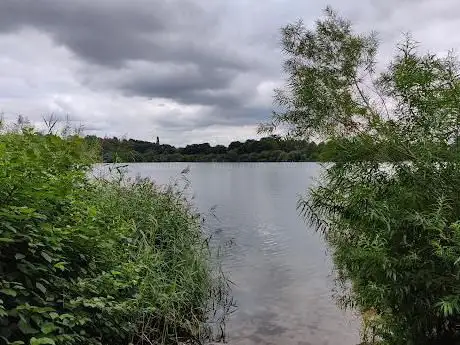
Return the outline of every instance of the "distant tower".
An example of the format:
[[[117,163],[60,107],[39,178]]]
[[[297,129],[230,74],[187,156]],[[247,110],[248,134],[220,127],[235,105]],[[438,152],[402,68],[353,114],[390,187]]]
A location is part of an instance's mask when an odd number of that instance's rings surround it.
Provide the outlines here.
[[[160,145],[160,141],[158,135],[156,138],[156,145],[160,146],[158,145]]]

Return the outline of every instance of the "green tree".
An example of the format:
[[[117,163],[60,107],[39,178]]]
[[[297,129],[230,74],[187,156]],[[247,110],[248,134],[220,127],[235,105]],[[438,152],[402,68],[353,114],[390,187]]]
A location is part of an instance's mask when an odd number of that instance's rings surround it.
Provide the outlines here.
[[[459,337],[457,330],[460,318],[460,160],[456,147],[459,130],[460,72],[458,61],[452,54],[443,59],[432,54],[420,54],[414,41],[408,36],[399,46],[397,54],[385,73],[377,73],[375,67],[378,42],[374,33],[362,35],[354,33],[350,23],[328,8],[324,19],[317,21],[315,30],[309,30],[300,22],[284,27],[282,44],[286,55],[287,85],[275,96],[282,111],[274,114],[272,123],[261,128],[269,131],[281,124],[288,126],[290,135],[304,138],[311,136],[327,140],[327,160],[336,163],[325,165],[322,183],[310,191],[309,195],[299,201],[299,209],[324,236],[331,250],[335,264],[340,301],[344,307],[354,307],[363,313],[365,330],[362,341],[379,341],[385,344],[455,344]]]

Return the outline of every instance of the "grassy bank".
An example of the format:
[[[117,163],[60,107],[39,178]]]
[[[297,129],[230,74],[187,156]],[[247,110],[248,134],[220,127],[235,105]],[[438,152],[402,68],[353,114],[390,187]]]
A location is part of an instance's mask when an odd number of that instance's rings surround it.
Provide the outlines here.
[[[62,138],[52,135],[40,135],[28,129],[18,132],[0,134],[0,340],[10,344],[150,344],[199,343],[212,337],[212,326],[209,315],[226,304],[226,283],[217,273],[210,259],[210,252],[200,226],[200,219],[180,192],[171,187],[159,187],[146,180],[88,179],[91,166],[98,159],[98,148],[78,137]]]

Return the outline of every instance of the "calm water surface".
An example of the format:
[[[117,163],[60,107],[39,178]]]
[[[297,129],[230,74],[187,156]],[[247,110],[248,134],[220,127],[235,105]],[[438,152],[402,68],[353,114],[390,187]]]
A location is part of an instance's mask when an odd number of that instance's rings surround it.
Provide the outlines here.
[[[339,310],[332,299],[331,265],[324,243],[314,231],[307,227],[296,211],[296,203],[299,194],[304,193],[314,180],[319,176],[320,166],[314,163],[144,163],[128,165],[130,174],[148,177],[160,183],[167,183],[178,178],[180,171],[189,166],[190,170],[187,176],[190,181],[195,204],[201,212],[206,213],[214,207],[215,218],[210,217],[208,222],[219,239],[225,241],[232,240],[233,244],[224,257],[224,267],[235,284],[232,291],[239,307],[228,323],[228,339],[230,344],[317,345],[354,345],[358,343],[358,323],[352,316]]]

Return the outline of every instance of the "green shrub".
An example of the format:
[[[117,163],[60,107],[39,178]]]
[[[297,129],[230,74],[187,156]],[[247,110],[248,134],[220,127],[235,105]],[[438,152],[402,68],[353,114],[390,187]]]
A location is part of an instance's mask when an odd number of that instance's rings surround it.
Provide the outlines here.
[[[364,35],[354,34],[350,24],[328,8],[326,18],[318,21],[315,30],[308,30],[301,22],[283,28],[283,47],[288,57],[285,65],[288,76],[288,85],[276,95],[282,112],[275,114],[273,125],[286,124],[294,136],[315,136],[329,141],[322,158],[335,163],[325,165],[320,183],[311,190],[309,196],[299,202],[300,211],[322,232],[333,254],[341,305],[355,308],[363,314],[365,330],[364,341],[377,341],[387,344],[455,344],[459,342],[460,308],[460,157],[458,147],[460,128],[460,71],[458,59],[451,54],[443,58],[430,54],[419,54],[415,43],[409,38],[399,45],[397,54],[386,72],[379,74],[374,67],[378,42],[374,34]]]
[[[211,336],[207,322],[212,301],[217,305],[225,296],[225,285],[213,272],[209,252],[200,227],[200,219],[180,193],[173,188],[160,188],[146,180],[100,180],[89,178],[97,149],[79,137],[62,138],[52,135],[40,135],[26,128],[22,133],[5,133],[0,136],[0,338],[8,344],[105,344],[198,342]]]

